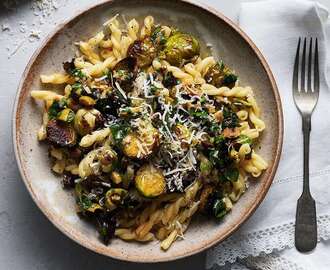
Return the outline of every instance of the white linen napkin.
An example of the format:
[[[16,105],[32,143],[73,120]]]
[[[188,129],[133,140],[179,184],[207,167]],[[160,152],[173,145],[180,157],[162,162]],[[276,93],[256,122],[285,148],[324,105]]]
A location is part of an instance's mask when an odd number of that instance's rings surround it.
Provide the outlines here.
[[[268,0],[242,4],[239,19],[239,25],[252,39],[266,58],[273,72],[278,85],[283,106],[284,120],[284,141],[281,159],[274,181],[264,201],[255,213],[241,229],[223,243],[208,251],[207,256],[207,268],[217,265],[223,265],[227,262],[234,262],[238,258],[243,259],[249,256],[258,256],[262,253],[271,253],[275,250],[280,250],[294,246],[294,226],[297,200],[302,192],[303,152],[303,140],[301,128],[301,118],[294,104],[292,93],[292,76],[294,60],[299,37],[317,37],[319,44],[320,66],[320,94],[319,101],[312,117],[312,124],[310,154],[310,182],[312,194],[316,201],[318,220],[318,236],[320,241],[330,239],[330,92],[325,78],[330,66],[325,53],[330,50],[330,43],[325,39],[330,31],[328,21],[328,10],[314,2],[305,0]]]

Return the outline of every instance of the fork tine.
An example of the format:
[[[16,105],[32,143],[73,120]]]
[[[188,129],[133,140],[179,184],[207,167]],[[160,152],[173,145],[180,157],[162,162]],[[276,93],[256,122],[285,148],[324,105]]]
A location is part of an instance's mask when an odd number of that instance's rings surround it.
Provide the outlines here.
[[[318,50],[318,39],[316,38],[315,44],[315,48],[314,65],[314,92],[319,93],[319,67]]]
[[[305,74],[306,58],[306,38],[304,39],[303,52],[302,58],[301,71],[301,87],[300,91],[303,92],[305,92]]]
[[[308,61],[308,69],[307,86],[307,92],[310,91],[312,91],[311,80],[312,80],[311,76],[312,64],[312,50],[313,52],[312,46],[313,40],[311,37],[310,40],[309,52]]]
[[[298,77],[299,67],[299,63],[300,47],[301,39],[300,37],[298,42],[296,54],[294,66],[293,79],[293,90],[295,91],[299,91],[298,86]]]

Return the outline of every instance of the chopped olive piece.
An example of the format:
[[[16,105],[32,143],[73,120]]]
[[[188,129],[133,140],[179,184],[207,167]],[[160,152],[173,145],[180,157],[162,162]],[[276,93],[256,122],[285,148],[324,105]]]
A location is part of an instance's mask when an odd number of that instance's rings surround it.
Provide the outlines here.
[[[76,133],[73,127],[72,127],[57,120],[50,120],[47,125],[46,129],[47,133],[47,138],[50,142],[63,147],[67,146],[71,146],[75,145],[76,141]]]
[[[195,57],[199,55],[200,51],[200,47],[199,43],[197,39],[191,35],[182,33],[177,33],[173,35],[167,40],[167,41],[165,45],[165,49],[164,51],[166,60],[171,64],[177,66],[181,66],[185,61],[190,60]]]
[[[162,172],[162,170],[158,169],[149,163],[148,165],[145,165],[139,169],[135,178],[135,185],[138,191],[144,196],[149,198],[153,198],[158,196],[164,193],[165,192],[166,184],[164,176]]]

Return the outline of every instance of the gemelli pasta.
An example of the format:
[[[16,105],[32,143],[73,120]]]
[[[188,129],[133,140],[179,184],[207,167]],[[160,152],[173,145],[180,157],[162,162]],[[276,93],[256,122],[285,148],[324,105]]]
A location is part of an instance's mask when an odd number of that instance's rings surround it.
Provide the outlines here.
[[[209,55],[202,57],[200,44],[197,38],[174,26],[158,24],[152,16],[147,16],[141,24],[135,19],[123,22],[118,15],[104,23],[103,29],[90,39],[78,42],[75,58],[63,64],[64,72],[41,75],[41,83],[49,87],[62,87],[62,92],[35,90],[30,95],[44,104],[41,129],[37,132],[37,139],[49,144],[49,154],[53,161],[52,170],[62,177],[63,187],[74,190],[78,212],[81,217],[93,222],[106,245],[114,236],[127,241],[147,242],[158,239],[163,250],[167,250],[177,239],[181,239],[195,215],[199,214],[222,220],[247,189],[248,177],[259,177],[267,167],[267,163],[256,151],[256,140],[266,127],[251,87],[239,85],[238,76],[224,62]]]

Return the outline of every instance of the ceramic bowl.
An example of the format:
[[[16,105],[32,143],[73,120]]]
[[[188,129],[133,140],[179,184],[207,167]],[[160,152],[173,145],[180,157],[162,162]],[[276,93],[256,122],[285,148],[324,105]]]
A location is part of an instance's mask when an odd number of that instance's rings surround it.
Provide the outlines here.
[[[273,76],[265,60],[258,49],[244,33],[226,17],[211,9],[184,1],[173,0],[169,1],[153,0],[104,1],[103,2],[80,13],[75,17],[67,22],[58,26],[55,32],[47,37],[40,49],[33,55],[24,73],[20,84],[14,109],[13,130],[15,152],[19,168],[24,182],[33,199],[42,211],[55,226],[70,238],[82,245],[98,253],[122,260],[138,262],[156,262],[173,260],[191,255],[204,250],[224,240],[242,225],[253,213],[265,196],[272,182],[279,161],[282,142],[282,113],[280,99]],[[74,42],[93,36],[101,27],[104,22],[117,13],[124,14],[127,19],[136,18],[141,24],[146,15],[153,15],[157,22],[174,25],[187,32],[193,33],[205,44],[210,42],[213,46],[212,52],[214,56],[225,61],[239,75],[241,84],[251,86],[254,90],[258,102],[262,110],[262,116],[267,126],[260,140],[261,149],[258,150],[269,163],[269,167],[258,180],[252,182],[249,188],[222,222],[216,222],[199,218],[194,219],[191,225],[185,234],[185,240],[175,242],[171,248],[165,252],[161,250],[157,241],[142,244],[114,239],[109,246],[105,246],[99,239],[95,228],[79,218],[75,211],[75,203],[71,193],[62,189],[59,178],[52,174],[48,157],[47,147],[37,141],[36,133],[41,123],[41,107],[30,98],[30,91],[37,89],[43,89],[39,80],[39,75],[62,70],[62,63],[73,57],[76,48]]]

